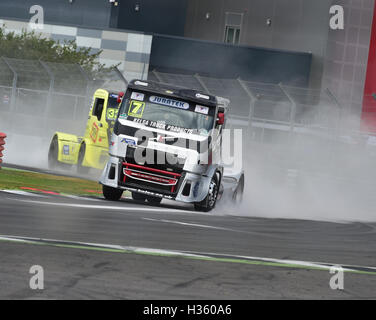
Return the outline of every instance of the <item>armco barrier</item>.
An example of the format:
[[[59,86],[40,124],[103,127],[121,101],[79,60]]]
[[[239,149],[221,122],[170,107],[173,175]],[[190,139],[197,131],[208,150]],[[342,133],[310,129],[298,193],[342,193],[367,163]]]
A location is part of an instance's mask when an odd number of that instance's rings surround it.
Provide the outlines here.
[[[0,132],[0,168],[1,170],[1,166],[3,154],[2,152],[4,149],[6,134]]]

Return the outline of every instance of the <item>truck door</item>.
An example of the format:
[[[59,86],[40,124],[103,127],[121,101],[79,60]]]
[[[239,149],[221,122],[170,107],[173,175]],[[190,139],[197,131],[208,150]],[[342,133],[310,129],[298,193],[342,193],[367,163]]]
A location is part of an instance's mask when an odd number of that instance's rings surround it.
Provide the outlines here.
[[[94,98],[92,110],[89,116],[85,136],[93,145],[100,147],[108,147],[107,136],[107,125],[105,113],[106,111],[106,107],[108,99],[107,95],[95,95]]]

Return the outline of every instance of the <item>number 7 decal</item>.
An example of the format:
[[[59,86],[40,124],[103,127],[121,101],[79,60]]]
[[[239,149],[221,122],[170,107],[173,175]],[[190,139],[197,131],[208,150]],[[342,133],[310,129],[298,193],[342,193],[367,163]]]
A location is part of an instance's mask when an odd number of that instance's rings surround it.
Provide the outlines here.
[[[127,115],[139,118],[141,118],[143,114],[145,106],[145,102],[136,101],[132,100],[130,104],[129,110]]]

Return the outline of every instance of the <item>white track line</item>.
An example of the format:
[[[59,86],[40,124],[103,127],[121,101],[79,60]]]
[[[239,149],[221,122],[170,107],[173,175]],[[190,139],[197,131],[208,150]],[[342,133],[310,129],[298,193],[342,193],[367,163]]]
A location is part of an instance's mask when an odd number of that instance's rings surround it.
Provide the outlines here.
[[[0,190],[2,192],[4,192],[19,195],[36,197],[49,198],[50,198],[50,196],[46,194],[37,193],[29,192],[21,190],[3,189],[5,190]],[[62,197],[75,199],[79,200],[98,201],[102,201],[104,200],[92,198],[81,196],[72,195],[66,194],[52,194],[52,196],[58,196]]]
[[[248,233],[247,232],[239,230],[229,228],[212,226],[208,225],[199,224],[183,222],[168,220],[162,219],[142,218],[144,220],[158,222],[174,224],[182,225],[186,226],[190,226],[203,228],[220,230],[236,232],[244,233]]]
[[[0,235],[0,240],[22,243],[29,243],[34,241],[54,242],[69,245],[103,247],[101,248],[122,250],[137,253],[161,254],[186,257],[195,257],[208,258],[217,256],[218,258],[225,257],[244,259],[267,262],[272,262],[280,264],[295,265],[305,267],[310,267],[330,270],[334,267],[341,266],[340,264],[295,260],[288,260],[271,258],[247,256],[226,254],[191,251],[174,250],[149,248],[129,246],[125,246],[109,244],[105,244],[85,242],[70,241],[53,239],[14,236],[10,235]],[[360,268],[374,270],[376,271],[376,267],[353,265],[345,265],[347,266],[342,268],[347,271],[357,271],[350,268]]]
[[[199,257],[205,257],[200,254],[187,253],[180,251],[160,249],[149,248],[129,246],[114,245],[110,244],[92,243],[87,242],[71,241],[52,239],[41,238],[25,237],[5,235],[0,235],[0,240],[12,241],[16,242],[27,243],[34,241],[40,241],[61,243],[69,245],[70,244],[86,246],[102,247],[103,248],[121,250],[137,253],[163,254],[184,256]]]
[[[5,189],[7,190],[0,190],[2,192],[4,192],[19,195],[35,197],[47,198],[50,196],[35,193],[31,192],[28,192],[20,190],[11,190]]]
[[[59,196],[66,197],[66,198],[70,198],[78,200],[83,200],[94,201],[98,202],[99,200],[100,202],[104,200],[103,199],[99,199],[91,198],[80,196],[64,194],[60,194]]]
[[[285,264],[299,265],[303,266],[316,267],[324,268],[329,270],[333,267],[337,266],[341,266],[341,264],[337,264],[325,262],[319,262],[305,261],[297,260],[281,259],[275,258],[257,257],[253,256],[235,255],[230,255],[234,258],[254,260],[258,260],[266,262],[271,262]],[[356,265],[342,264],[346,266],[346,270],[355,271],[349,268],[365,268],[376,271],[376,267]],[[207,252],[202,252],[202,254],[210,256],[222,256],[226,254],[211,253]],[[194,251],[185,251],[189,253],[194,253]]]
[[[65,207],[81,208],[92,209],[110,210],[129,211],[146,211],[153,212],[176,212],[189,213],[189,211],[182,210],[176,209],[172,209],[163,207],[159,208],[150,208],[146,206],[144,207],[130,207],[124,206],[120,207],[120,206],[97,205],[82,204],[62,203],[51,202],[30,200],[16,199],[17,201],[45,205]]]

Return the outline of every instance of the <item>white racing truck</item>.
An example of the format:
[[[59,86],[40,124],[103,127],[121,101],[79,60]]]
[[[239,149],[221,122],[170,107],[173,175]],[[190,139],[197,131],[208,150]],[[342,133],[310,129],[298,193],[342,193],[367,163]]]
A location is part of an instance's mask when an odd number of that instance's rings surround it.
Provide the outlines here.
[[[194,90],[179,88],[150,81],[134,80],[129,83],[121,104],[109,146],[109,160],[104,169],[100,179],[104,197],[109,200],[119,200],[124,190],[130,191],[134,200],[159,204],[163,198],[194,204],[195,209],[199,211],[210,211],[224,192],[230,192],[230,199],[237,202],[241,200],[244,187],[244,174],[241,170],[227,176],[221,161],[222,141],[222,134],[228,109],[229,100],[207,94]]]

